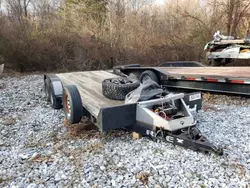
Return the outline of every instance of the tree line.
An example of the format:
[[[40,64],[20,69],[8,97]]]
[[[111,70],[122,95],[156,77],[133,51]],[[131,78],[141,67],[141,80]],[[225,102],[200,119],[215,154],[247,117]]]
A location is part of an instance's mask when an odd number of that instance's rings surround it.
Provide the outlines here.
[[[238,37],[246,37],[250,31],[250,0],[167,0],[165,4],[158,4],[153,0],[38,0],[0,0],[0,64],[4,62],[7,68],[22,71],[55,71],[108,69],[117,64],[139,63],[146,65],[156,65],[165,61],[193,60],[205,62],[203,49],[205,44],[211,40],[215,31],[220,30],[222,34]]]

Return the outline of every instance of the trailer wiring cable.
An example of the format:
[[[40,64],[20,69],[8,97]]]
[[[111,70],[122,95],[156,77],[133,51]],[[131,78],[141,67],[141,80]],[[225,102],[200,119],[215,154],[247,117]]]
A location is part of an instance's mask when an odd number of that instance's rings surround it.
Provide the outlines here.
[[[187,133],[189,138],[193,140],[195,140],[195,137],[192,137],[191,133],[190,129],[191,131],[191,127],[188,127],[188,129]]]
[[[172,120],[175,118],[184,117],[186,116],[182,113],[183,114],[178,114],[174,115],[169,119]]]
[[[164,133],[162,129],[162,127],[160,127],[160,128],[156,133],[155,138],[157,138],[158,134],[161,133],[160,139],[161,137],[163,140],[164,137]]]
[[[196,140],[191,136],[190,132],[191,133],[190,131],[191,127],[187,127],[189,128],[187,130],[183,129],[181,129],[181,132],[187,135],[189,139],[194,140]]]
[[[172,119],[168,117],[166,113],[167,112],[161,111],[157,114],[168,121]],[[163,115],[163,116],[162,117],[162,115]]]

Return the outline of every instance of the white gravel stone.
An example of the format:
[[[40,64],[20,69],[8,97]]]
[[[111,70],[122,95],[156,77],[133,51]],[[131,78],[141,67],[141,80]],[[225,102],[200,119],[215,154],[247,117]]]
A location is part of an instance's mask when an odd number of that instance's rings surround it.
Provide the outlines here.
[[[24,160],[28,159],[29,157],[29,155],[27,154],[19,154],[19,157]]]
[[[105,166],[100,166],[100,170],[104,171],[105,170],[106,170]]]
[[[35,152],[29,159],[29,161],[31,161],[35,159],[35,158],[39,156],[39,153]]]
[[[30,184],[26,187],[29,188],[37,188],[39,186],[37,184],[33,183],[31,184]]]
[[[116,182],[113,178],[111,181],[111,185],[114,187],[116,187]]]

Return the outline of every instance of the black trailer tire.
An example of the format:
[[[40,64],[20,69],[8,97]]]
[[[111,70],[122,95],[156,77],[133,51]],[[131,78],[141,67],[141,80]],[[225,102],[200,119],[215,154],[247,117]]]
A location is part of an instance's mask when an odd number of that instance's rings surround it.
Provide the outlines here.
[[[153,71],[149,70],[148,70],[146,71],[145,71],[141,74],[140,79],[141,84],[142,83],[146,80],[150,78],[152,80],[157,83],[159,83],[158,77],[157,76]]]
[[[211,66],[221,66],[222,64],[222,60],[224,59],[219,58],[217,59],[212,59],[211,62]]]
[[[64,87],[63,94],[63,105],[65,116],[67,120],[70,124],[76,124],[80,122],[82,118],[83,114],[83,109],[82,100],[79,92],[76,86],[72,85],[68,85]]]
[[[102,82],[102,89],[103,95],[107,98],[114,100],[124,100],[127,94],[136,89],[139,87],[140,83],[138,79],[134,77],[133,78],[119,77],[120,78],[115,78],[107,79]],[[119,82],[120,80],[120,84]]]
[[[45,100],[48,102],[50,102],[51,97],[50,96],[50,90],[51,86],[50,88],[50,83],[48,78],[47,77],[44,81],[44,86],[45,96]]]

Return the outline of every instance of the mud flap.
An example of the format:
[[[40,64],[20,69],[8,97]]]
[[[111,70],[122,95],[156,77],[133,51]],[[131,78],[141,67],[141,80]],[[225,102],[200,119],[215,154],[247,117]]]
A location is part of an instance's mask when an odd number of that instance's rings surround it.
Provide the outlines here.
[[[97,125],[100,131],[103,132],[107,132],[111,130],[120,128],[132,126],[136,124],[136,105],[138,104],[128,104],[126,105],[116,106],[114,107],[102,108],[99,113],[97,120],[98,120]]]

